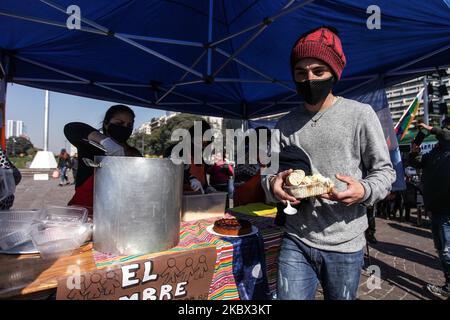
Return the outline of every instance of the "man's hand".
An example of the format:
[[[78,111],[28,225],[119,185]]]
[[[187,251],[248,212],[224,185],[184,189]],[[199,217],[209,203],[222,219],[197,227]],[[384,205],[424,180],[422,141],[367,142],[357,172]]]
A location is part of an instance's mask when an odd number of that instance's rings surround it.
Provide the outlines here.
[[[286,204],[286,200],[289,200],[292,205],[295,205],[300,203],[300,201],[286,193],[283,189],[284,182],[286,177],[291,173],[294,171],[291,169],[279,173],[274,177],[270,179],[270,186],[273,193],[276,198]]]
[[[423,128],[428,131],[431,131],[433,127],[425,124],[426,123],[420,123],[417,125],[421,128]]]
[[[414,143],[412,143],[411,150],[412,153],[420,153],[421,151],[421,147],[418,145]]]
[[[341,192],[337,192],[334,188],[330,194],[325,194],[321,196],[322,198],[334,201],[342,202],[348,206],[358,203],[363,199],[365,194],[365,190],[363,186],[360,182],[353,178],[349,176],[339,175],[341,174],[336,174],[336,178],[341,181],[345,182],[347,185],[347,190]]]

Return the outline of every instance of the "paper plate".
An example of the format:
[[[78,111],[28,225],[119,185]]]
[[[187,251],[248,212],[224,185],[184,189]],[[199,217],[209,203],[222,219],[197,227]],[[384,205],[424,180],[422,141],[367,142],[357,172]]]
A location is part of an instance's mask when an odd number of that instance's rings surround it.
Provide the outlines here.
[[[250,233],[243,235],[226,235],[220,234],[214,231],[213,228],[214,224],[207,226],[206,230],[210,233],[217,236],[222,237],[237,238],[249,236],[256,234],[259,231],[257,227],[253,225],[252,226],[252,230]]]

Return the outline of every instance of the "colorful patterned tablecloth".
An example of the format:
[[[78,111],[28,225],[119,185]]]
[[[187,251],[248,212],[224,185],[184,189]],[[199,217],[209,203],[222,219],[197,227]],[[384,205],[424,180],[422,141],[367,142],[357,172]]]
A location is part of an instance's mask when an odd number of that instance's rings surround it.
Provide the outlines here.
[[[273,224],[273,217],[249,216],[245,214],[230,211],[226,214],[244,218],[248,220],[259,229],[258,234],[240,238],[220,237],[210,233],[205,229],[214,222],[217,218],[186,222],[181,224],[180,239],[178,246],[163,252],[144,255],[122,256],[107,255],[94,250],[94,258],[98,269],[110,266],[153,257],[157,255],[168,254],[212,245],[216,247],[217,255],[214,273],[210,288],[209,300],[263,299],[272,295],[276,290],[277,268],[277,260],[281,239],[281,230]]]

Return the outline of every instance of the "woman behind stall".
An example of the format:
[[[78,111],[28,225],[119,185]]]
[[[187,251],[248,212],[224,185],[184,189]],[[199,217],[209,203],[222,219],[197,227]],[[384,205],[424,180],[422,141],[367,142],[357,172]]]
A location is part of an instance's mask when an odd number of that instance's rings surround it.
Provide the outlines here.
[[[257,136],[257,142],[258,158],[256,164],[251,164],[248,162],[245,164],[240,164],[236,165],[234,173],[235,173],[235,185],[233,202],[234,200],[234,206],[240,206],[252,203],[260,202],[265,203],[265,194],[261,184],[261,170],[263,166],[259,161],[259,154],[260,144],[259,135],[260,131],[266,130],[267,134],[267,141],[268,147],[270,146],[271,132],[267,127],[260,126],[255,129]],[[249,161],[249,143],[246,139],[246,161]]]
[[[191,163],[185,165],[184,176],[184,185],[183,190],[188,192],[191,191],[196,191],[194,192],[202,191],[206,193],[214,192],[216,190],[209,185],[207,179],[207,171],[209,167],[203,160],[203,152],[204,148],[208,145],[208,141],[203,141],[203,136],[205,132],[212,128],[207,121],[203,120],[201,122],[201,132],[202,136],[201,139],[202,143],[200,148],[202,153],[202,163],[194,163],[194,150],[196,146],[194,136],[194,125],[189,129],[189,133],[191,138]]]
[[[77,122],[68,123],[64,128],[64,134],[71,144],[77,147],[79,160],[78,165],[78,169],[75,184],[75,194],[68,204],[80,206],[88,208],[92,216],[93,201],[94,169],[84,163],[83,158],[94,160],[94,156],[121,156],[140,157],[142,156],[136,148],[130,146],[126,142],[131,135],[133,130],[135,115],[133,111],[127,106],[123,105],[114,105],[107,110],[102,125],[101,131],[83,123]],[[99,144],[106,152],[91,144],[90,142]]]

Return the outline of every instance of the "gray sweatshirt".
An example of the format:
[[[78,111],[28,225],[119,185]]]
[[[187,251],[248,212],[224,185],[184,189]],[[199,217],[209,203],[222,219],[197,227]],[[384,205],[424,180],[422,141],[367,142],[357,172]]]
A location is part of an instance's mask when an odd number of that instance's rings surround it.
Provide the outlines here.
[[[319,198],[310,198],[302,208],[302,212],[286,216],[285,231],[297,237],[309,246],[323,250],[339,252],[355,252],[361,250],[365,244],[364,232],[368,226],[365,206],[369,206],[386,197],[396,176],[391,161],[381,125],[376,114],[370,105],[360,103],[356,101],[338,97],[334,104],[323,112],[312,114],[302,106],[292,111],[279,120],[276,126],[280,131],[280,146],[272,146],[274,152],[280,151],[283,146],[294,145],[301,148],[308,155],[312,168],[313,174],[319,173],[332,179],[337,189],[341,192],[347,188],[346,184],[335,178],[335,174],[350,176],[360,181],[366,191],[362,203],[349,206],[340,203]],[[268,202],[278,202],[270,189],[269,180],[271,176],[267,175],[261,180]],[[314,124],[311,119],[318,120]]]

